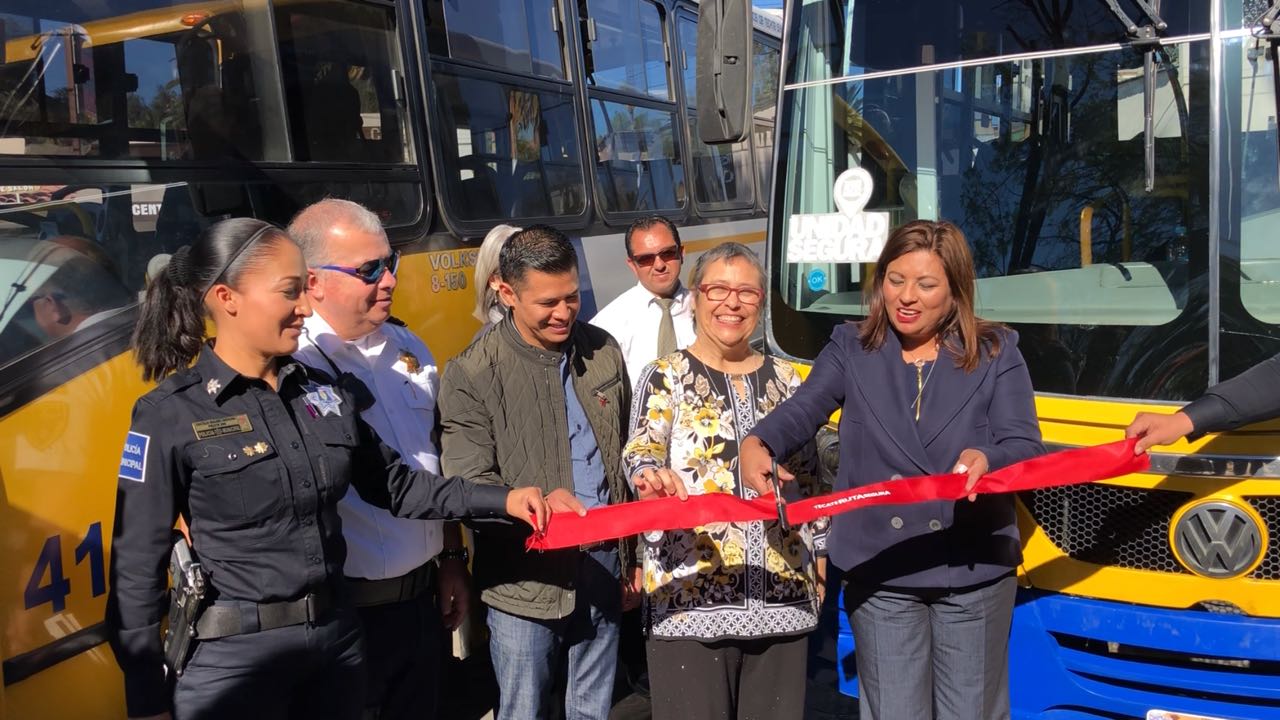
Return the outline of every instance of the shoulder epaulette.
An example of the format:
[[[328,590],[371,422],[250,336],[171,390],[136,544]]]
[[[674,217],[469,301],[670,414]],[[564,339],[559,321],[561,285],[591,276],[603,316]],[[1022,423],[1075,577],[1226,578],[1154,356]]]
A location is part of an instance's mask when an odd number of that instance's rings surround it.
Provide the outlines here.
[[[187,388],[200,382],[200,375],[193,366],[174,373],[163,380],[145,396],[155,401],[158,401],[178,393]]]

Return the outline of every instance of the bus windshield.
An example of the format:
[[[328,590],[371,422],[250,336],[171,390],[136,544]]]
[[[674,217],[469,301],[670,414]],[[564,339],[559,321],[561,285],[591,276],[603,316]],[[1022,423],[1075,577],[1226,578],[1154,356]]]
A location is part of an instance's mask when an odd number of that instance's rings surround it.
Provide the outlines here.
[[[1059,15],[1033,13],[1027,3],[984,0],[806,1],[792,7],[780,125],[781,161],[772,231],[775,291],[771,333],[784,353],[813,358],[835,324],[865,313],[863,289],[872,265],[821,240],[824,217],[838,213],[854,218],[858,228],[893,228],[913,219],[946,219],[963,229],[975,257],[979,315],[1014,326],[1038,392],[1181,401],[1201,394],[1214,374],[1227,378],[1279,348],[1280,250],[1264,232],[1280,219],[1276,156],[1276,109],[1270,63],[1242,29],[1224,42],[1225,134],[1215,138],[1207,3],[1164,2],[1160,13],[1169,26],[1158,45],[1125,44],[1125,28],[1103,3],[1070,5]],[[837,196],[837,181],[853,167],[865,171],[866,188],[849,199]],[[1216,141],[1224,159],[1220,178],[1211,178],[1210,159]],[[1222,226],[1211,229],[1211,205],[1221,201]],[[1209,351],[1215,327],[1220,353]]]

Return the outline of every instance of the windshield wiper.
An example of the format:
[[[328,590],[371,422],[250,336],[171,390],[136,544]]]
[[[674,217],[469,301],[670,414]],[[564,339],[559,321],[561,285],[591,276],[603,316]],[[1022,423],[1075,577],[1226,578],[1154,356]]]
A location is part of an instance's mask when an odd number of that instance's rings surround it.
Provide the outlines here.
[[[1268,50],[1272,64],[1273,88],[1273,101],[1275,105],[1276,117],[1280,119],[1280,0],[1271,0],[1269,9],[1259,17],[1252,30],[1252,35],[1260,41],[1266,41],[1270,44]],[[1280,184],[1280,128],[1277,128],[1277,149],[1278,153],[1277,172],[1277,183]]]
[[[1118,0],[1103,0],[1116,18],[1124,25],[1126,32],[1133,40],[1134,44],[1159,44],[1159,34],[1167,29],[1167,24],[1159,14],[1159,0],[1149,3],[1144,0],[1132,0],[1150,20],[1150,24],[1141,26],[1137,25],[1121,7]]]
[[[1144,187],[1147,192],[1153,191],[1155,179],[1155,147],[1154,114],[1155,96],[1157,88],[1156,53],[1161,50],[1160,34],[1167,30],[1167,23],[1159,14],[1160,0],[1132,0],[1146,16],[1150,23],[1139,26],[1121,7],[1118,0],[1104,0],[1111,12],[1123,25],[1135,48],[1143,48],[1143,96],[1144,118],[1143,130],[1144,140]]]

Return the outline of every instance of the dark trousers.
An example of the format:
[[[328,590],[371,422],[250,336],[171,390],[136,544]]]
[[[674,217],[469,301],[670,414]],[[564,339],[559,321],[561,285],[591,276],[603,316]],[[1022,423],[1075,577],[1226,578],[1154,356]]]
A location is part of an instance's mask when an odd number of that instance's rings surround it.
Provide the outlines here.
[[[964,590],[916,590],[846,587],[845,605],[855,637],[861,720],[930,720],[1000,720],[1010,718],[1008,690],[1008,639],[1016,590],[1016,578],[1008,576],[993,583]]]
[[[365,687],[362,632],[353,610],[339,608],[323,622],[315,625],[304,624],[198,642],[184,673],[177,681],[172,709],[175,720],[278,720],[286,718],[305,718],[309,720],[355,720],[360,717]]]
[[[653,720],[794,720],[803,717],[806,682],[807,636],[797,636],[722,641],[707,643],[691,640],[650,639],[647,647]]]
[[[437,590],[434,584],[415,599],[390,604],[357,608],[365,633],[366,661],[368,681],[363,720],[429,720],[436,716],[444,647],[444,632],[437,600]]]

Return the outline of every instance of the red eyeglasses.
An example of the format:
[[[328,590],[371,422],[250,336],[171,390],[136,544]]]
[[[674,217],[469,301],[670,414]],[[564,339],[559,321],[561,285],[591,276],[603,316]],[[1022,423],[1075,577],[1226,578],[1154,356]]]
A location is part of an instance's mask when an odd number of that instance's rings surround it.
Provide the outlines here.
[[[728,299],[731,294],[737,294],[739,301],[746,305],[759,305],[763,299],[764,293],[759,288],[745,287],[733,288],[725,285],[717,284],[701,284],[697,289],[705,295],[709,301],[720,302]]]

